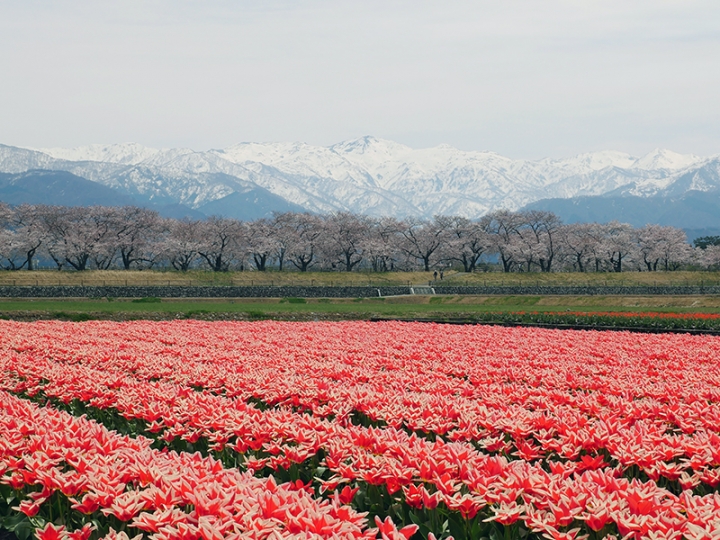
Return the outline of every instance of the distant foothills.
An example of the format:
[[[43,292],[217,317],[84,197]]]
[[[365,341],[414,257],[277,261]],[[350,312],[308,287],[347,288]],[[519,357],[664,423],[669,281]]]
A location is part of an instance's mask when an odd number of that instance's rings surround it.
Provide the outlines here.
[[[154,149],[131,143],[73,148],[31,149],[0,145],[0,201],[13,205],[26,203],[71,206],[139,206],[153,209],[164,217],[200,219],[213,215],[248,221],[286,212],[307,212],[321,215],[342,211],[374,217],[429,218],[438,215],[467,217],[473,220],[498,209],[551,211],[565,223],[618,221],[638,228],[650,223],[684,229],[690,238],[720,233],[720,155],[704,157],[657,149],[641,157],[613,151],[592,152],[565,159],[515,160],[488,151],[462,151],[446,145],[418,150],[398,143],[369,136],[324,147],[300,143],[242,143],[222,150]]]

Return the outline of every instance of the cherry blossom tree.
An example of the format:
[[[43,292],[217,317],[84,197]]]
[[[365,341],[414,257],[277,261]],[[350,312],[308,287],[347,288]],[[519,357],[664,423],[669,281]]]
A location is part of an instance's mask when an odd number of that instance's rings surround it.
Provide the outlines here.
[[[541,272],[550,272],[559,248],[558,236],[562,229],[562,224],[559,218],[551,212],[532,210],[518,214],[519,223],[515,229],[520,239],[517,245],[524,254],[528,272],[533,264],[539,266]]]
[[[521,217],[516,213],[506,210],[498,210],[487,215],[488,223],[488,231],[490,235],[491,248],[492,252],[498,254],[504,272],[510,272],[517,263],[518,245],[518,240],[517,229],[522,223]]]
[[[285,216],[284,221],[284,230],[285,256],[289,262],[302,272],[306,272],[309,268],[317,263],[317,256],[322,233],[321,219],[314,215],[306,213],[296,213]]]
[[[0,208],[0,220],[3,226],[0,232],[0,253],[3,259],[2,268],[13,270],[25,269],[34,270],[34,259],[45,237],[45,233],[41,216],[45,208],[44,206],[23,204],[13,208],[3,204]]]
[[[572,269],[581,272],[587,272],[592,264],[597,260],[596,254],[598,242],[597,225],[591,223],[565,224],[560,235],[562,250],[566,255],[566,259]]]
[[[424,270],[428,272],[435,262],[434,257],[445,240],[444,234],[450,225],[448,218],[437,216],[432,221],[410,218],[404,221],[404,225],[399,228],[398,243],[399,249],[410,258],[420,261]]]
[[[686,233],[681,229],[673,227],[663,227],[663,232],[658,247],[658,252],[660,255],[660,263],[665,271],[669,271],[676,270],[691,261],[693,256],[693,250],[687,241]]]
[[[12,208],[8,205],[0,202],[0,268],[7,270],[17,270],[24,267],[26,260],[22,249],[19,249],[19,241],[17,233],[14,227],[14,213]]]
[[[631,262],[633,256],[637,250],[637,245],[633,228],[630,224],[625,224],[614,221],[602,226],[603,236],[603,240],[600,249],[604,254],[605,260],[610,266],[612,272],[623,272],[623,266]]]
[[[461,263],[465,272],[473,272],[482,256],[491,247],[490,236],[487,230],[490,221],[486,218],[476,221],[461,217],[450,217],[447,226],[444,244],[442,248],[443,258],[449,261],[455,261]]]
[[[374,221],[368,233],[368,237],[365,242],[365,247],[371,267],[375,272],[386,272],[394,270],[397,262],[397,248],[398,238],[403,224],[394,218],[388,217],[384,217]]]
[[[231,265],[243,252],[241,240],[243,236],[242,226],[237,220],[213,216],[204,221],[199,222],[197,226],[198,244],[197,252],[214,272],[227,271]]]
[[[268,263],[272,260],[273,255],[278,251],[278,244],[272,222],[264,218],[243,224],[244,243],[254,266],[257,271],[266,271]]]
[[[164,232],[157,245],[156,249],[170,264],[175,269],[184,272],[188,271],[198,260],[201,247],[200,230],[200,221],[185,218],[180,220],[168,219],[162,220],[161,226]]]
[[[116,224],[114,232],[114,239],[115,247],[120,256],[122,266],[126,271],[143,263],[151,263],[152,257],[153,240],[162,234],[162,221],[158,213],[148,209],[136,207],[123,207],[116,209]]]
[[[274,243],[273,242],[274,250],[273,255],[278,265],[278,270],[282,272],[284,270],[286,258],[295,238],[295,230],[293,225],[294,213],[288,212],[283,213],[277,213],[274,215],[271,223],[272,229],[271,233]]]
[[[115,253],[115,247],[111,240],[114,226],[113,212],[106,207],[92,206],[94,207],[47,207],[43,215],[43,223],[46,233],[46,240],[43,245],[46,253],[53,259],[59,270],[66,264],[78,271],[85,271],[92,262],[98,269],[108,269],[112,263]]]
[[[695,259],[703,266],[711,270],[715,270],[720,269],[720,244],[709,244],[704,248],[699,247],[695,248]]]
[[[45,233],[42,247],[44,253],[53,260],[58,270],[62,270],[65,264],[64,253],[64,238],[68,231],[70,225],[69,221],[66,217],[67,209],[63,207],[49,206],[45,210],[40,217],[42,221],[42,226]]]
[[[344,212],[339,212],[328,216],[324,219],[322,240],[323,252],[329,264],[334,267],[338,265],[342,270],[350,272],[362,262],[366,254],[367,242],[372,223],[368,217]]]
[[[118,207],[91,207],[89,212],[85,213],[79,212],[81,221],[84,225],[86,232],[85,240],[86,248],[89,252],[92,263],[95,268],[104,270],[110,268],[114,263],[118,252],[117,231],[121,229],[127,218]],[[68,262],[73,266],[72,262]]]
[[[695,250],[689,245],[683,231],[673,227],[649,225],[637,229],[622,223],[563,225],[554,213],[538,211],[495,211],[477,221],[457,216],[437,216],[431,220],[412,218],[404,220],[388,217],[376,219],[344,212],[323,216],[300,213],[276,214],[273,218],[244,222],[218,217],[201,220],[162,219],[155,211],[136,207],[64,207],[23,205],[15,207],[0,204],[0,269],[34,269],[34,259],[42,254],[53,259],[58,269],[69,268],[80,271],[90,268],[106,269],[116,266],[126,269],[163,264],[184,272],[201,262],[214,271],[228,271],[231,267],[243,269],[248,261],[254,270],[263,271],[275,262],[281,271],[289,264],[301,271],[316,268],[355,270],[365,265],[377,272],[420,267],[425,270],[452,263],[459,263],[467,273],[473,271],[483,255],[497,255],[504,272],[519,271],[550,272],[559,267],[584,272],[591,270],[620,272],[632,268],[648,270],[675,270],[693,261],[710,267],[714,236],[702,241]]]

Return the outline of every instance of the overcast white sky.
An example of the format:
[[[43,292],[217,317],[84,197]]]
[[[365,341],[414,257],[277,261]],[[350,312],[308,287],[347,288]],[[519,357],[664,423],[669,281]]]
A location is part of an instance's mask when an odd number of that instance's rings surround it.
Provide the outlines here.
[[[561,157],[592,150],[615,149],[640,155],[656,147],[707,155],[720,153],[720,3],[716,0],[634,0],[354,1],[194,1],[0,0],[0,144],[41,147],[134,141],[156,147],[222,148],[241,141],[300,141],[324,145],[369,134],[421,148],[446,143],[466,150],[493,150],[515,158]]]

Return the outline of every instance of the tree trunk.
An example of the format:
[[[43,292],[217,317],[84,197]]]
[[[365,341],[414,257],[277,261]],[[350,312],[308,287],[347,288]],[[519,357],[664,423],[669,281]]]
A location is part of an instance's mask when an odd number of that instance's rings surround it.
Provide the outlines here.
[[[85,254],[78,257],[76,261],[71,260],[71,259],[66,257],[65,261],[72,266],[75,270],[80,271],[85,271],[87,267],[87,262],[89,258],[89,254]]]
[[[228,269],[223,266],[222,254],[215,256],[208,255],[206,254],[200,253],[201,257],[203,257],[214,272],[226,271]]]
[[[576,254],[576,261],[580,272],[585,272],[585,269],[582,262],[582,255],[580,254]]]
[[[503,265],[503,269],[504,273],[508,273],[511,271],[512,263],[512,258],[506,258],[506,256],[502,254],[501,255],[501,260]]]
[[[121,249],[121,257],[124,269],[125,270],[130,270],[130,267],[133,261],[132,257],[133,249],[128,250],[127,252],[123,249]]]
[[[306,272],[309,266],[312,262],[314,258],[314,255],[310,255],[307,259],[305,256],[296,257],[296,259],[291,259],[292,264],[296,266],[301,272]]]
[[[60,259],[51,253],[50,254],[51,258],[52,258],[56,265],[58,271],[61,271],[64,264],[64,262]]]
[[[253,258],[255,262],[256,266],[257,271],[266,271],[266,268],[267,254],[259,255],[261,254],[253,254]]]
[[[26,258],[27,269],[30,271],[34,270],[33,260],[32,260],[36,252],[37,248],[31,248],[27,253],[27,260]]]

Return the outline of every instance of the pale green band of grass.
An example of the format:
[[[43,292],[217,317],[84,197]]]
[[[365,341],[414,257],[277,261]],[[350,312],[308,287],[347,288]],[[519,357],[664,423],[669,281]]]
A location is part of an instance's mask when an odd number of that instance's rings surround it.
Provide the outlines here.
[[[192,271],[185,273],[173,271],[120,271],[116,270],[75,272],[44,271],[0,271],[0,285],[28,286],[33,285],[154,286],[168,285],[219,286],[229,285],[248,286],[290,286],[294,285],[315,286],[390,286],[427,285],[434,277],[433,272],[398,272],[382,273],[360,272],[254,272],[228,272]],[[619,286],[720,285],[720,272],[634,272],[612,273],[506,273],[494,272],[468,274],[449,271],[444,274],[444,279],[435,281],[435,285],[516,286],[550,285],[561,286],[597,286],[602,285]]]
[[[307,299],[299,303],[274,299],[164,299],[159,302],[140,302],[122,299],[0,300],[0,316],[14,318],[34,313],[62,317],[68,314],[83,314],[112,317],[127,314],[135,318],[150,317],[202,317],[208,314],[227,314],[237,318],[294,318],[312,319],[314,315],[324,318],[366,319],[372,317],[460,317],[485,312],[534,311],[627,311],[691,312],[720,313],[720,297],[644,296],[623,297],[613,296],[515,296],[493,297],[455,296],[408,296],[380,299]]]

